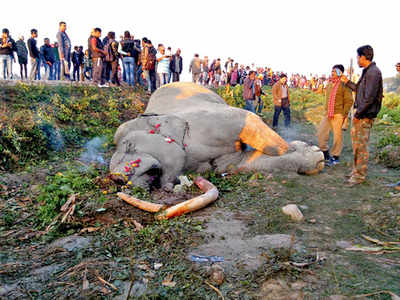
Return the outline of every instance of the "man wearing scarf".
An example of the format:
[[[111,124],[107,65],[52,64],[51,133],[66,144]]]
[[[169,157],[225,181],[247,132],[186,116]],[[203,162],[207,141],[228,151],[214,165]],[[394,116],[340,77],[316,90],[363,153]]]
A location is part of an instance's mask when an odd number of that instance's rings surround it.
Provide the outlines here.
[[[344,71],[344,65],[335,65],[332,69],[331,77],[326,90],[326,100],[325,109],[326,113],[321,122],[318,131],[319,148],[323,151],[327,167],[328,166],[332,166],[339,163],[339,158],[343,147],[342,132],[342,125],[353,104],[352,90],[340,81],[340,76]],[[333,133],[333,144],[330,152],[328,144],[329,138],[331,130]]]

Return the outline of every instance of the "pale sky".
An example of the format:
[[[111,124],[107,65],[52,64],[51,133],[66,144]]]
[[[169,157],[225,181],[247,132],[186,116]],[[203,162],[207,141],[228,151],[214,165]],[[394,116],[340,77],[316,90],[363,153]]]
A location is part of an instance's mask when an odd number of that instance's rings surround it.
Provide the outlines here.
[[[118,38],[127,29],[138,38],[145,36],[151,39],[154,45],[161,43],[175,50],[181,48],[184,61],[184,78],[189,79],[189,63],[195,52],[201,56],[208,55],[211,60],[219,57],[224,61],[228,56],[241,63],[249,65],[254,62],[258,66],[269,66],[275,70],[289,73],[316,74],[328,74],[333,65],[340,63],[348,67],[351,58],[356,59],[356,50],[360,45],[370,44],[374,49],[376,62],[385,77],[395,76],[395,63],[400,62],[400,41],[398,37],[400,5],[400,0],[346,0],[327,1],[305,0],[301,1],[221,0],[181,1],[177,0],[161,1],[156,0],[132,1],[86,1],[82,0],[56,1],[45,0],[37,1],[22,1],[9,2],[7,12],[3,11],[0,18],[0,28],[8,28],[14,39],[23,34],[26,40],[30,37],[30,28],[37,28],[39,35],[38,44],[42,46],[44,37],[49,37],[52,43],[57,33],[59,20],[67,21],[67,32],[73,45],[82,45],[86,48],[91,28],[100,27],[104,36],[109,31],[115,31]],[[361,73],[360,69],[355,65],[356,72]]]

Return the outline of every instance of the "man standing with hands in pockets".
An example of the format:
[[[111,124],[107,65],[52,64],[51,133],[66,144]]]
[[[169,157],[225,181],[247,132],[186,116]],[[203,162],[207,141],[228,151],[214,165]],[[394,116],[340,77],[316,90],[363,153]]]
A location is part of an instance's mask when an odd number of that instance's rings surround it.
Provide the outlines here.
[[[361,77],[356,84],[350,81],[346,76],[342,75],[341,80],[351,89],[356,92],[356,97],[354,105],[354,113],[351,132],[354,158],[352,171],[347,182],[350,187],[364,182],[367,176],[368,162],[368,145],[370,133],[373,123],[381,108],[383,93],[382,73],[373,61],[374,53],[373,48],[368,44],[357,49],[357,60],[359,67],[363,68]]]

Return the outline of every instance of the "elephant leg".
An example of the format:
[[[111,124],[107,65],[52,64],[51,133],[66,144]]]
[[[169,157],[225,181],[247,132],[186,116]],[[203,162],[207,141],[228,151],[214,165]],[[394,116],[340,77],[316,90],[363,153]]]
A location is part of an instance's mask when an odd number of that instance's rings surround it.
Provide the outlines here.
[[[258,151],[254,152],[254,157],[251,157],[248,159],[252,160],[256,159],[260,154],[266,154],[272,156],[278,156],[282,155],[286,153],[288,149],[288,145],[286,141],[282,138],[274,131],[270,128],[262,121],[260,117],[252,113],[248,113],[246,117],[245,124],[239,136],[240,140],[244,143],[249,145]]]

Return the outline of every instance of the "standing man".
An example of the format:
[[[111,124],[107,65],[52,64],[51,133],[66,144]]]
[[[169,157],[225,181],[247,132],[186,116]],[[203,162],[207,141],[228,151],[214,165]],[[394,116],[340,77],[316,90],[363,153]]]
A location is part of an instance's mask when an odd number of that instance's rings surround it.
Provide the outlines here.
[[[0,79],[11,79],[12,77],[12,66],[13,52],[14,52],[16,48],[15,41],[11,38],[9,34],[9,30],[5,27],[2,31],[2,34],[0,46]]]
[[[59,24],[59,32],[57,33],[57,37],[58,45],[61,67],[61,80],[64,80],[64,78],[70,79],[70,74],[71,52],[71,42],[66,32],[67,27],[66,22],[62,21]]]
[[[40,78],[39,72],[40,64],[40,54],[38,49],[37,46],[36,37],[37,39],[38,34],[36,29],[32,29],[31,32],[31,38],[27,41],[29,53],[31,60],[31,68],[30,73],[29,80],[34,80],[38,77],[39,80]]]
[[[180,80],[180,74],[181,74],[183,69],[182,67],[182,63],[181,50],[178,48],[175,55],[173,55],[170,64],[170,69],[172,73],[172,81],[175,82],[179,82]]]
[[[273,129],[276,130],[278,126],[279,117],[282,110],[284,114],[285,120],[285,126],[287,129],[290,125],[291,119],[290,113],[290,109],[289,90],[287,84],[287,75],[282,73],[279,80],[273,85],[272,92],[273,100],[274,104]]]
[[[249,74],[244,81],[243,88],[243,97],[246,103],[244,109],[250,111],[256,114],[255,107],[256,88],[255,86],[256,72],[251,70]]]
[[[343,74],[340,79],[351,89],[356,92],[356,97],[354,105],[354,113],[351,132],[354,158],[352,172],[347,182],[350,187],[361,183],[365,181],[367,175],[368,163],[368,145],[370,133],[373,123],[381,108],[383,95],[383,85],[381,72],[373,60],[374,55],[373,48],[368,44],[357,49],[357,60],[359,67],[363,68],[362,74],[357,84],[353,83],[346,77]]]
[[[102,75],[103,67],[103,59],[106,55],[106,51],[103,50],[103,44],[100,38],[101,36],[101,29],[99,28],[95,28],[92,33],[91,37],[89,41],[89,51],[91,54],[92,59],[93,77],[93,83],[98,85],[100,87],[104,87],[107,85],[104,85],[104,80]]]
[[[45,80],[53,80],[53,74],[55,58],[54,57],[54,52],[50,44],[50,40],[46,37],[44,40],[44,45],[40,47],[40,52],[41,56],[45,69]]]
[[[80,67],[79,54],[79,50],[78,46],[74,46],[74,51],[72,52],[71,59],[73,67],[73,81],[79,81],[80,77]]]
[[[199,83],[201,71],[201,61],[199,57],[199,54],[195,54],[190,64],[189,72],[192,72],[192,81],[195,83]]]
[[[60,80],[60,67],[61,67],[59,51],[58,47],[58,43],[56,42],[55,41],[53,49],[55,61],[54,63],[53,74],[53,79],[56,80]]]
[[[331,78],[327,86],[325,98],[325,114],[319,126],[317,136],[318,134],[319,148],[323,151],[326,165],[331,166],[338,164],[343,145],[342,131],[342,127],[347,117],[353,103],[352,91],[340,81],[340,77],[344,70],[344,65],[336,65],[332,67]],[[328,145],[329,135],[332,130],[333,132],[333,145],[331,149],[332,158],[331,158]]]
[[[20,67],[20,75],[21,79],[27,79],[27,72],[28,54],[28,50],[24,41],[24,37],[22,35],[16,43],[16,45],[18,60]]]
[[[79,46],[78,50],[79,50],[78,54],[78,59],[80,67],[80,80],[83,81],[84,81],[85,76],[84,75],[84,51],[83,46]]]
[[[159,52],[158,52],[156,57],[158,66],[157,69],[157,76],[159,77],[159,81],[160,83],[159,87],[168,83],[168,76],[170,60],[170,55],[166,54],[165,52],[165,48],[162,44],[159,48]]]

